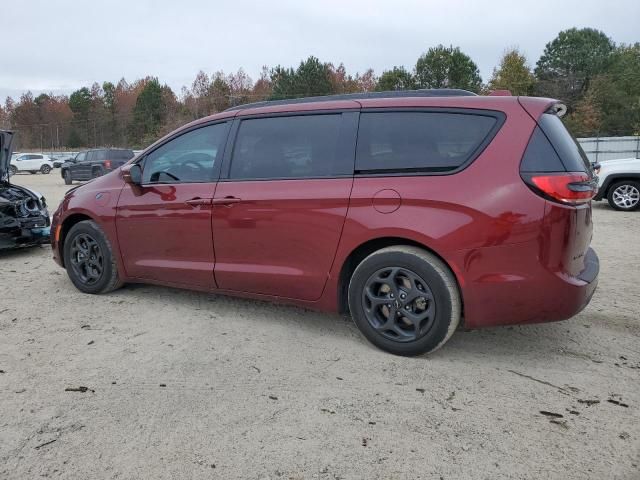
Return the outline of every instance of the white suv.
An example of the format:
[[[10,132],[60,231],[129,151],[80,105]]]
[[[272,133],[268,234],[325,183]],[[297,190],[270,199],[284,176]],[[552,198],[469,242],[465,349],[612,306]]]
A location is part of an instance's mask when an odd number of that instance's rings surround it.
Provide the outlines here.
[[[636,158],[627,158],[625,159],[605,160],[600,162],[599,181],[599,191],[593,200],[601,200],[606,198],[611,207],[617,210],[630,211],[637,209],[640,205],[640,159]]]
[[[21,154],[11,158],[9,170],[11,175],[13,175],[19,172],[29,172],[33,174],[37,173],[39,171],[44,174],[49,174],[53,168],[53,163],[49,156],[40,154]]]

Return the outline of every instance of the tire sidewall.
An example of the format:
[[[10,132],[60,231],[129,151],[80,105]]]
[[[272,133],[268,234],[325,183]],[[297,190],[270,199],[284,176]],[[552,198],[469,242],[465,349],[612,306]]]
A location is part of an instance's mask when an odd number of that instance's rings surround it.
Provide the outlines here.
[[[349,285],[349,305],[352,317],[354,321],[360,330],[370,342],[384,350],[397,355],[410,356],[420,355],[431,351],[439,347],[446,338],[452,321],[453,300],[443,277],[430,263],[416,255],[399,251],[381,253],[375,253],[365,259],[355,270]],[[368,279],[378,270],[390,266],[395,266],[412,270],[426,281],[434,296],[436,312],[434,325],[423,337],[411,342],[396,342],[379,335],[368,322],[362,303],[362,292]]]
[[[640,207],[640,202],[636,203],[633,207],[627,208],[616,205],[613,199],[613,194],[615,190],[621,186],[625,185],[629,185],[634,187],[640,191],[640,182],[626,180],[614,183],[608,190],[607,195],[607,199],[610,206],[614,209],[620,211],[634,211]]]
[[[113,273],[113,262],[112,253],[110,248],[101,229],[93,221],[82,221],[73,226],[65,238],[63,250],[64,254],[64,262],[69,278],[77,289],[85,293],[95,294],[100,293],[106,289],[110,283]],[[82,233],[90,235],[98,244],[102,251],[103,259],[103,271],[102,276],[99,281],[92,285],[86,285],[79,279],[71,264],[70,257],[71,244],[77,235]]]

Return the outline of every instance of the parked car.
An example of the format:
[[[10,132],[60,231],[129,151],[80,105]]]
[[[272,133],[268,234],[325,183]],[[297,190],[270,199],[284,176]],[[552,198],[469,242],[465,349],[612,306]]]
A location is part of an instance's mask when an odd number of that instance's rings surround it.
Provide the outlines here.
[[[291,303],[323,311],[349,311],[363,335],[380,348],[399,355],[417,355],[440,348],[461,324],[466,328],[562,320],[573,316],[587,305],[597,285],[599,258],[589,246],[592,234],[591,201],[597,185],[591,166],[558,117],[566,109],[553,99],[480,96],[457,90],[425,90],[321,97],[244,105],[188,124],[154,143],[130,164],[69,192],[53,216],[53,255],[79,290],[88,293],[106,293],[128,282],[144,282]]]
[[[594,200],[601,200],[606,199],[611,207],[616,210],[627,211],[637,210],[640,206],[640,159],[636,158],[627,158],[625,159],[605,160],[600,162],[599,181],[599,189]]]
[[[74,156],[67,155],[63,154],[58,154],[60,155],[50,156],[54,168],[59,168],[66,162],[74,159]]]
[[[61,167],[61,176],[65,180],[65,184],[70,185],[73,181],[78,180],[86,181],[103,175],[121,166],[134,157],[133,151],[128,149],[121,149],[109,148],[107,149],[97,149],[80,152],[73,158],[64,163]]]
[[[48,175],[53,168],[53,164],[49,156],[41,154],[35,154],[27,153],[14,156],[12,157],[9,168],[9,173],[13,175],[19,172],[28,172],[35,175],[38,172]]]
[[[48,243],[50,220],[45,198],[39,193],[24,187],[11,184],[9,176],[9,164],[11,157],[11,147],[14,133],[0,130],[0,250]]]

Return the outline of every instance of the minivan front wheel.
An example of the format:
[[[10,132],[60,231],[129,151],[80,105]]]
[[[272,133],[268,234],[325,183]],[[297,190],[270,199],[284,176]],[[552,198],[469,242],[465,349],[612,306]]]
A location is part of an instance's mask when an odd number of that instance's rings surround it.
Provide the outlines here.
[[[608,191],[608,202],[613,209],[624,211],[631,211],[637,209],[640,205],[640,183],[630,180],[623,180],[611,186]]]
[[[67,170],[64,170],[64,180],[66,185],[70,185],[72,184],[72,180],[71,173],[69,169],[65,169]]]
[[[120,287],[122,283],[119,279],[117,266],[110,242],[102,230],[95,222],[89,220],[79,222],[73,226],[65,237],[63,246],[64,256],[64,263],[69,277],[76,288],[83,292],[92,294],[107,293]]]
[[[449,339],[459,324],[461,315],[461,301],[456,281],[451,271],[438,257],[418,247],[407,246],[386,247],[369,255],[355,269],[349,285],[349,307],[355,323],[367,339],[380,348],[396,355],[413,356],[435,351]]]

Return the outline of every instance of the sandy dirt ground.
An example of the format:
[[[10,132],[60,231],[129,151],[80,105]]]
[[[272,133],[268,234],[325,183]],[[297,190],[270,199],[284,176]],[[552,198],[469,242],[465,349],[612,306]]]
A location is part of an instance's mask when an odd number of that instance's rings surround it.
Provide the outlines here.
[[[219,479],[504,479],[640,479],[640,213],[619,213],[600,203],[594,205],[595,231],[593,244],[601,258],[600,286],[590,306],[577,317],[561,323],[457,332],[445,347],[428,358],[398,358],[373,348],[359,333],[349,318],[259,302],[150,286],[129,286],[106,296],[91,296],[78,293],[45,247],[0,254],[0,478]],[[13,180],[41,191],[55,209],[66,189],[57,169],[49,175],[17,175]],[[86,386],[88,391],[65,391]]]

